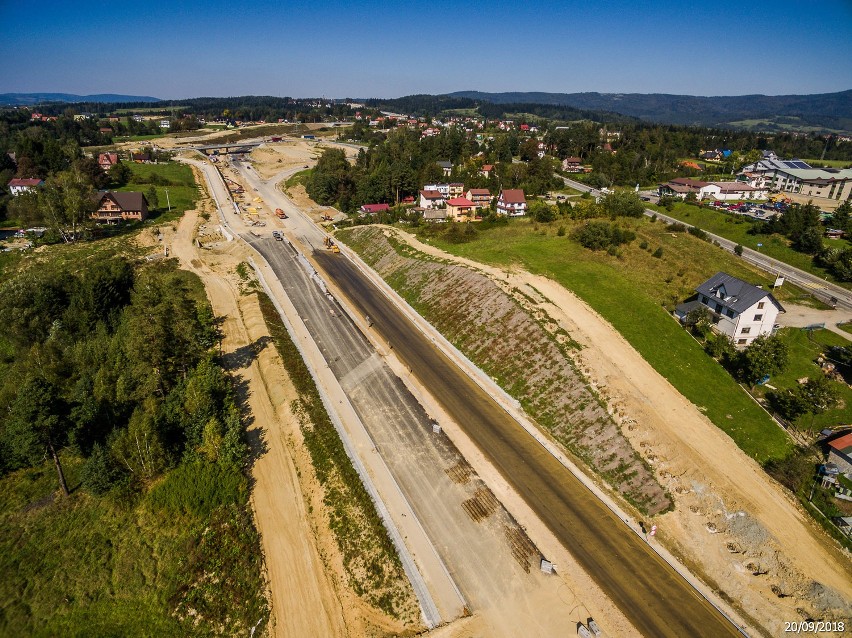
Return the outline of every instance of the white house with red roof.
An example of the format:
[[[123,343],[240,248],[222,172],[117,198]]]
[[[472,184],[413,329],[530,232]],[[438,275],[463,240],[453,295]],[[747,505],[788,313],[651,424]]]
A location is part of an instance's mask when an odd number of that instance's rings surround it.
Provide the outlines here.
[[[43,180],[36,178],[13,178],[8,184],[10,195],[15,196],[29,192],[33,192],[37,188],[44,184]]]
[[[428,209],[442,208],[446,202],[446,196],[437,190],[420,190],[420,200],[419,204],[422,209]]]
[[[483,165],[479,172],[479,174],[487,178],[490,176],[491,172],[495,171],[494,170],[494,166],[489,164],[485,164],[487,165]]]
[[[100,153],[98,157],[98,164],[104,171],[108,171],[114,165],[118,164],[119,160],[117,153]]]
[[[526,214],[527,210],[527,205],[523,189],[506,189],[501,191],[496,206],[497,214],[509,216],[522,216]]]
[[[562,162],[562,170],[566,172],[573,173],[579,173],[584,172],[582,164],[582,159],[578,157],[566,157]]]

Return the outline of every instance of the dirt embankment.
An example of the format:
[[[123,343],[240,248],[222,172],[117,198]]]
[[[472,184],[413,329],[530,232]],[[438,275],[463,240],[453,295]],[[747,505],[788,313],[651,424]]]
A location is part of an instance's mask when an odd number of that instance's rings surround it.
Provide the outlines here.
[[[537,319],[487,277],[466,267],[432,260],[421,254],[404,254],[396,250],[394,240],[375,227],[363,227],[346,234],[346,240],[423,315],[456,346],[523,404],[526,411],[555,439],[597,471],[630,502],[645,513],[656,514],[671,507],[670,498],[622,433],[604,404],[576,367],[568,353],[574,345],[567,334],[552,323]],[[537,293],[531,289],[521,293],[528,299]]]
[[[398,242],[395,251],[382,231],[375,230],[357,241],[359,251],[370,256],[393,286],[407,285],[405,263],[422,261],[425,254],[446,268],[427,285],[421,280],[415,292],[453,280],[456,286],[444,286],[436,314],[458,312],[452,305],[477,305],[490,299],[489,287],[498,286],[530,312],[541,313],[565,332],[583,348],[569,352],[584,375],[596,387],[621,425],[623,433],[653,471],[655,479],[667,488],[676,505],[673,510],[654,519],[659,527],[657,539],[755,624],[774,636],[783,633],[784,622],[809,618],[847,620],[852,614],[852,567],[848,556],[800,508],[796,501],[660,375],[610,325],[574,295],[554,281],[516,269],[509,275],[503,270],[455,257],[420,242],[408,233],[392,231]],[[539,353],[533,343],[514,353],[522,370],[537,370]],[[464,287],[450,268],[463,268],[476,272],[489,286]],[[468,353],[477,364],[487,359],[491,346],[482,343]],[[480,314],[477,320],[494,324],[502,315]],[[430,307],[411,299],[420,312],[429,313]],[[433,324],[450,336],[428,313]]]

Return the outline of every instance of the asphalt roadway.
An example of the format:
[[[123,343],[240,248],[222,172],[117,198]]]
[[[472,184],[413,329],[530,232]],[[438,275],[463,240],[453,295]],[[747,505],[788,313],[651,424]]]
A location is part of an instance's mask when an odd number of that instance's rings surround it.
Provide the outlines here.
[[[343,291],[354,308],[373,319],[373,327],[471,439],[640,632],[649,637],[707,636],[712,637],[741,636],[738,630],[619,519],[572,474],[541,446],[495,401],[445,356],[344,256],[317,251],[314,256],[321,271]]]

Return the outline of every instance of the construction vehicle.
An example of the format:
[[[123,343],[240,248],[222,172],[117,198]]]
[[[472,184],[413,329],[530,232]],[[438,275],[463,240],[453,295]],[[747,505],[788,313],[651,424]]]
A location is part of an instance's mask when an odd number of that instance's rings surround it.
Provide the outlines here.
[[[280,219],[285,219],[289,218],[287,216],[281,208],[276,208],[275,211],[276,216]]]
[[[327,249],[331,250],[332,253],[339,254],[340,250],[337,245],[330,237],[326,236],[324,239],[324,244]]]

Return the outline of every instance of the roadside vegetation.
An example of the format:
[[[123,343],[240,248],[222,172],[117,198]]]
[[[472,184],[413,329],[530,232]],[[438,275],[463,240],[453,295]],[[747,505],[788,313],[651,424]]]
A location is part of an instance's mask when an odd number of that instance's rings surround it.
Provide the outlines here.
[[[695,203],[663,201],[661,207],[650,203],[649,207],[710,233],[718,235],[805,271],[848,287],[852,281],[852,244],[845,240],[831,240],[823,237],[826,228],[835,228],[845,231],[852,231],[850,220],[852,209],[848,202],[838,208],[826,223],[820,222],[819,209],[809,205],[794,205],[778,220],[760,221]]]
[[[239,402],[230,380],[215,358],[218,329],[199,280],[170,261],[140,261],[125,237],[46,248],[6,266],[0,292],[0,559],[4,576],[0,583],[0,635],[195,635],[245,634],[268,619],[260,546],[248,506],[248,449],[244,441]]]
[[[390,616],[408,622],[414,621],[418,612],[416,599],[393,544],[371,498],[360,479],[326,410],[312,376],[269,297],[262,292],[257,292],[262,313],[285,368],[299,395],[293,406],[293,412],[298,416],[304,440],[323,491],[323,500],[328,509],[330,527],[342,556],[350,586],[364,600]]]

